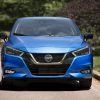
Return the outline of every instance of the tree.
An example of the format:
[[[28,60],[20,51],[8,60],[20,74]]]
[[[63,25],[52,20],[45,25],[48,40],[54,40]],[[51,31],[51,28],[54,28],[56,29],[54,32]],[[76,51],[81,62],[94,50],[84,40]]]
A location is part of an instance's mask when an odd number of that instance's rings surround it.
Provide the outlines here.
[[[64,7],[57,11],[54,15],[59,16],[64,16],[69,17],[76,20],[76,21],[80,26],[81,29],[86,29],[85,31],[89,32],[98,33],[100,32],[100,0],[70,0],[70,2],[65,4]],[[100,34],[96,34],[99,35],[100,35]]]
[[[44,15],[52,16],[56,10],[60,7],[61,7],[64,2],[64,0],[9,0],[11,1],[7,0],[1,0],[0,4],[2,4],[2,6],[0,6],[0,19],[1,17],[0,22],[0,30],[5,30],[12,29],[10,28],[13,23],[16,19],[20,17],[31,16],[46,16]]]

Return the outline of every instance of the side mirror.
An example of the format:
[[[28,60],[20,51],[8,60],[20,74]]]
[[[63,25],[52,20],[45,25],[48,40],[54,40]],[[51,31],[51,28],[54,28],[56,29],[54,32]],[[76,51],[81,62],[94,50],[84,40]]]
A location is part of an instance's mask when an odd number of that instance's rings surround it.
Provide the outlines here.
[[[88,40],[89,39],[93,39],[93,34],[84,34],[84,39]]]
[[[7,39],[7,34],[5,33],[1,33],[0,35],[0,39],[3,39],[5,42]]]

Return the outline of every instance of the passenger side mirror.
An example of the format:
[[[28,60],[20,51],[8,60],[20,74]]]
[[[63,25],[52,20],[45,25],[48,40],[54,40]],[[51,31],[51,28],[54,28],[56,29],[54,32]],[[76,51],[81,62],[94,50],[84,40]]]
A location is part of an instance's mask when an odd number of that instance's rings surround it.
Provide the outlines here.
[[[0,39],[3,39],[5,42],[7,39],[7,34],[5,33],[1,33],[0,35]]]
[[[89,39],[93,39],[93,34],[87,34],[89,33],[85,34],[84,35],[84,39],[88,40]]]

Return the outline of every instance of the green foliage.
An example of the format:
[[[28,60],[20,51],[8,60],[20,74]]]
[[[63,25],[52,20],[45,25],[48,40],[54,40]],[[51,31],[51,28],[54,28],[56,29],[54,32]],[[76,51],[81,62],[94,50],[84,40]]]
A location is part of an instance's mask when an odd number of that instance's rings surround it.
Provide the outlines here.
[[[94,62],[93,67],[94,65],[94,70],[99,71],[100,73],[100,56],[95,56],[94,58]]]
[[[64,2],[63,0],[61,1],[63,2],[59,1],[61,2],[57,2],[56,0],[54,1],[50,2],[52,3],[47,3],[43,6],[45,6],[45,11],[44,15],[48,16],[46,15],[50,16],[53,16],[55,12],[56,11],[62,7]]]
[[[100,46],[96,46],[98,47],[94,47],[94,52],[92,53],[96,56],[100,56]]]
[[[95,33],[95,34],[100,36],[99,31],[100,33],[100,12],[99,14],[100,10],[100,1],[98,0],[70,0],[70,2],[65,4],[63,8],[62,8],[54,14],[60,16],[66,16],[76,20],[77,24],[79,25],[81,29],[87,32],[91,32]]]
[[[60,6],[61,8],[64,2],[64,0],[0,0],[0,27],[1,25],[0,30],[10,30],[13,23],[16,19],[20,17],[33,16],[52,16],[56,10],[60,8]]]

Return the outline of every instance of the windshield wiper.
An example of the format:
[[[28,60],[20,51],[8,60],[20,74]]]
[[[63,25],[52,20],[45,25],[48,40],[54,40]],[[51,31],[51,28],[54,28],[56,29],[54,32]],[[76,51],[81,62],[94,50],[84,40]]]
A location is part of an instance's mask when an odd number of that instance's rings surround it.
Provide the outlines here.
[[[13,33],[14,35],[21,36],[30,36],[28,35],[27,35],[19,33]]]

